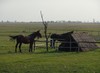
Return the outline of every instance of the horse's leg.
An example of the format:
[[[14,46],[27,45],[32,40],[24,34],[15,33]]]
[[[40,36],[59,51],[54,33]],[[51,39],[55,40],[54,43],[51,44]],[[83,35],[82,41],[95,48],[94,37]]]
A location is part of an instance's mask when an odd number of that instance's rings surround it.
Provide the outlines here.
[[[30,43],[29,48],[29,52],[32,52],[33,47],[33,43]]]
[[[33,42],[34,46],[34,52],[35,50],[35,41]]]
[[[21,49],[22,42],[21,44],[20,42],[19,47],[19,52],[22,52]]]
[[[31,42],[29,45],[29,52],[31,52]]]
[[[31,42],[29,45],[29,52],[31,52]]]
[[[17,42],[15,46],[15,53],[17,53],[17,47],[19,43]]]

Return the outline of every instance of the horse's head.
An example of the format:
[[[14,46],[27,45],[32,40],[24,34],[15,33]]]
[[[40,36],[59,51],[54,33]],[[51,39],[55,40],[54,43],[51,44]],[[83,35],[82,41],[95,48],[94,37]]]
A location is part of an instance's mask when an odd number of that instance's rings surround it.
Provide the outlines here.
[[[38,32],[34,32],[36,33],[36,37],[38,38],[42,38],[42,36],[40,32],[40,30],[36,31]]]
[[[60,39],[60,35],[59,34],[55,34],[55,33],[51,35],[50,38],[54,40]]]

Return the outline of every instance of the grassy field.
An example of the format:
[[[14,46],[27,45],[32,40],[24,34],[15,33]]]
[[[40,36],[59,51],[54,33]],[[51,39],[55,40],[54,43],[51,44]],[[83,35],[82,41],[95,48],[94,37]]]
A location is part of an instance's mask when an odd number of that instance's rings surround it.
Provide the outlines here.
[[[50,49],[49,47],[49,53],[48,51],[47,53],[45,48],[36,48],[36,51],[32,53],[29,53],[28,50],[28,45],[22,45],[22,49],[23,53],[14,53],[14,49],[15,41],[11,41],[9,37],[9,35],[15,35],[20,34],[27,35],[35,31],[40,29],[42,34],[44,35],[43,24],[39,23],[0,23],[0,73],[100,73],[100,49],[97,49],[93,51],[85,52],[79,52],[81,53],[73,52],[58,52],[53,49]],[[60,24],[56,23],[55,24],[51,23],[48,26],[48,33],[62,33],[73,30],[76,31],[80,30],[83,31],[100,31],[100,24],[68,24],[64,23]],[[92,33],[95,35],[98,33]]]

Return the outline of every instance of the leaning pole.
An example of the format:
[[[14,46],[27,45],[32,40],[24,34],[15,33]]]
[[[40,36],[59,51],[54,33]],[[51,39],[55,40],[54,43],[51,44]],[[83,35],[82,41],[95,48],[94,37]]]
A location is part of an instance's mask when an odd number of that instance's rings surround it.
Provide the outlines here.
[[[46,42],[46,49],[48,53],[48,42],[47,29],[48,23],[45,21],[44,20],[43,15],[41,10],[40,13],[43,25],[44,25],[44,31]]]

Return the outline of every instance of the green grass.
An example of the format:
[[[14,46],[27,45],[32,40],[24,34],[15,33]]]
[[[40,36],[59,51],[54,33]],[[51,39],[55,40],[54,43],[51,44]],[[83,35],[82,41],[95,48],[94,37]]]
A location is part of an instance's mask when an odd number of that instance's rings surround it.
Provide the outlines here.
[[[9,53],[1,54],[0,57],[0,72],[3,73],[99,73],[100,71],[100,50],[96,50],[94,51],[88,52],[86,52],[82,53],[84,52],[79,53],[73,52],[68,53],[64,52],[53,52],[53,51],[48,53],[42,52],[38,53],[40,52],[30,53],[32,54],[28,53],[21,53],[23,54],[17,53],[18,54],[13,53]]]
[[[1,24],[0,22],[0,73],[100,73],[100,49],[97,49],[93,51],[85,52],[79,52],[81,53],[73,52],[58,52],[54,50],[56,49],[50,49],[49,47],[49,53],[48,51],[47,53],[45,48],[36,48],[36,51],[32,53],[29,53],[28,50],[28,45],[22,45],[22,49],[23,53],[14,53],[14,49],[15,41],[10,41],[9,35],[13,35],[22,34],[27,35],[36,30],[40,29],[42,30],[41,33],[44,34],[43,27],[43,26],[36,23],[32,24],[31,22],[30,24],[18,23],[15,26],[15,23],[7,23]],[[81,25],[77,24],[73,25],[75,24],[68,25],[70,24],[55,24],[57,25],[52,24],[50,25],[49,23],[48,29],[48,33],[63,33],[67,31],[74,30],[72,29],[77,30],[92,31],[100,31],[100,25],[98,24],[87,24]],[[98,34],[94,32],[93,33],[93,35],[95,36]],[[27,31],[23,33],[22,31]],[[56,28],[54,27],[57,26]]]

